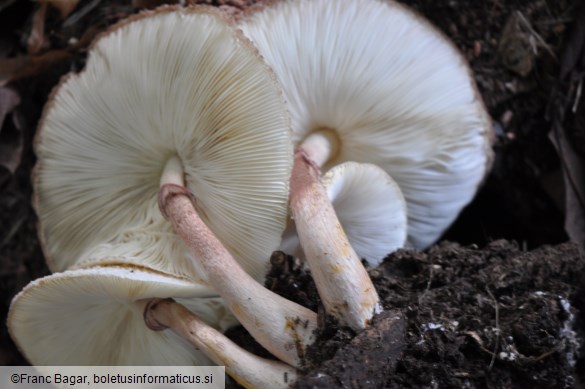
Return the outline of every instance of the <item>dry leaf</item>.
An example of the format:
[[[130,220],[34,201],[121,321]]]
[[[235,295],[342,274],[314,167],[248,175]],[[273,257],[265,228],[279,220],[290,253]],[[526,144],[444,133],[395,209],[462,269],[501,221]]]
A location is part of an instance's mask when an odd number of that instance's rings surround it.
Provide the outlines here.
[[[33,17],[31,31],[27,43],[28,52],[30,55],[34,55],[40,52],[42,49],[47,48],[48,44],[44,34],[45,22],[47,8],[47,4],[44,3],[35,11]]]
[[[20,97],[17,92],[10,88],[0,88],[0,166],[4,166],[8,170],[13,173],[20,164],[23,147],[23,135],[13,116],[11,120],[4,120],[11,114],[13,114],[14,110],[20,103]]]
[[[20,97],[17,92],[10,88],[2,87],[0,90],[0,133],[1,133],[6,116],[13,111],[16,106],[20,103]]]
[[[23,150],[22,139],[20,141],[12,143],[13,142],[0,142],[0,166],[2,166],[12,173],[14,173],[20,164]]]
[[[34,76],[40,74],[48,68],[67,60],[72,56],[67,50],[53,50],[38,56],[24,56],[12,58],[0,59],[0,87],[14,81]]]
[[[553,127],[553,130],[549,133],[549,137],[555,146],[559,155],[563,169],[563,174],[565,190],[565,228],[571,240],[578,243],[582,251],[585,252],[585,160],[577,155],[568,141],[564,129],[559,125]]]
[[[536,31],[532,26],[529,19],[520,11],[515,11],[509,16],[503,29],[498,48],[498,53],[504,65],[513,71],[524,77],[528,75],[532,70],[538,53],[541,49],[549,53],[551,57],[557,59],[554,51]]]
[[[568,81],[569,77],[576,74],[575,70],[582,66],[581,71],[585,70],[583,67],[585,67],[585,6],[582,6],[576,18],[566,46],[563,51],[561,59],[561,66],[560,77],[561,81]]]
[[[558,90],[551,98],[550,106],[554,109],[552,117],[552,128],[548,136],[556,148],[560,158],[563,174],[565,190],[565,229],[571,239],[579,244],[581,251],[585,254],[585,158],[577,152],[578,148],[574,147],[573,142],[578,142],[578,138],[570,139],[567,132],[572,118],[581,113],[585,102],[583,91],[585,80],[585,5],[582,5],[580,11],[576,17],[572,31],[562,56]],[[584,132],[584,128],[578,128],[574,130]]]
[[[39,3],[47,3],[58,10],[63,18],[66,18],[75,8],[79,2],[79,0],[38,0]]]
[[[146,8],[148,9],[155,8],[161,5],[166,4],[172,4],[180,2],[177,0],[173,1],[163,0],[132,0],[131,4],[133,8],[142,9]]]

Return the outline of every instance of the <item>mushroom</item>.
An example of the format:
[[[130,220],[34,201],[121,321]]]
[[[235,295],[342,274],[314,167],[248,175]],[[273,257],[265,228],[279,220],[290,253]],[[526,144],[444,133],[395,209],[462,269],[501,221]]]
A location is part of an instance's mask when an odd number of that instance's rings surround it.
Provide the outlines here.
[[[371,164],[351,162],[345,162],[330,169],[322,178],[329,199],[342,226],[348,237],[350,243],[359,257],[365,259],[371,266],[377,266],[387,255],[404,246],[406,239],[407,223],[406,204],[398,185],[381,168]],[[301,259],[305,259],[294,224],[291,219],[283,235],[283,239],[279,249]],[[316,244],[320,242],[311,241],[307,244]]]
[[[366,327],[373,315],[382,311],[376,290],[357,254],[351,245],[337,217],[320,178],[320,170],[301,147],[296,151],[291,182],[290,207],[299,238],[319,294],[327,312],[355,330],[360,330]]]
[[[344,161],[366,162],[380,166],[397,182],[406,199],[408,210],[408,243],[417,248],[425,248],[439,237],[474,195],[490,164],[490,122],[465,61],[450,42],[426,21],[395,1],[353,0],[338,2],[323,0],[302,0],[272,3],[244,19],[240,26],[276,73],[284,92],[291,115],[294,142],[297,146],[291,179],[290,208],[306,257],[327,310],[355,328],[362,328],[377,309],[377,296],[332,209],[320,180],[320,169],[326,170]],[[321,248],[315,251],[311,241],[321,242]]]
[[[297,373],[295,369],[283,363],[262,358],[242,349],[218,331],[208,325],[182,305],[170,299],[163,300],[159,299],[143,300],[145,321],[150,330],[161,331],[170,328],[208,356],[217,364],[225,367],[228,374],[244,387],[251,388],[287,388],[297,379]]]
[[[227,373],[247,387],[286,387],[296,378],[296,371],[288,365],[260,358],[238,347],[220,332],[192,313],[194,307],[205,319],[218,322],[216,305],[223,305],[217,297],[201,298],[197,300],[181,298],[201,293],[204,289],[190,282],[140,267],[97,266],[89,269],[72,270],[54,274],[32,282],[13,299],[8,316],[8,330],[22,352],[34,365],[193,365],[208,365],[214,363],[226,366]],[[152,296],[176,296],[179,303],[171,299],[161,300]],[[161,331],[165,326],[172,328],[174,332]]]
[[[314,164],[325,171],[344,161],[366,162],[380,166],[397,182],[406,199],[408,210],[408,243],[421,250],[436,241],[474,195],[491,162],[491,123],[465,59],[445,36],[422,17],[398,2],[387,0],[348,0],[344,1],[300,0],[273,2],[242,20],[240,26],[275,72],[283,89],[291,115],[294,143],[302,148]]]
[[[9,332],[23,354],[34,365],[207,365],[212,363],[204,354],[193,349],[187,341],[172,332],[154,332],[148,329],[143,320],[143,309],[137,302],[144,299],[173,297],[191,310],[195,310],[207,322],[222,323],[223,316],[228,314],[220,298],[211,296],[206,289],[189,281],[144,268],[129,265],[124,267],[100,267],[72,270],[47,276],[29,283],[13,300],[8,315],[7,324]],[[225,326],[220,325],[219,330],[226,330]]]
[[[164,7],[125,20],[108,30],[92,45],[84,71],[67,76],[55,90],[45,108],[34,145],[38,160],[33,177],[35,193],[34,203],[39,220],[39,233],[51,271],[62,271],[87,260],[116,257],[115,250],[122,249],[121,260],[155,268],[170,274],[205,282],[205,277],[184,245],[160,214],[157,204],[157,193],[162,172],[168,160],[176,160],[184,172],[187,189],[197,197],[195,206],[199,215],[248,273],[260,281],[265,276],[270,255],[278,246],[286,221],[289,178],[292,164],[289,117],[274,76],[247,39],[217,11],[207,8]]]
[[[316,314],[265,289],[256,280],[263,279],[271,252],[277,248],[286,223],[288,187],[292,162],[289,119],[283,97],[273,74],[247,39],[216,12],[202,8],[189,9],[166,7],[151,13],[144,13],[113,28],[95,43],[83,72],[62,82],[45,110],[36,142],[38,161],[35,172],[36,206],[45,253],[54,271],[74,265],[85,268],[91,264],[139,263],[169,274],[204,282],[222,296],[235,316],[264,347],[286,363],[298,366],[306,346],[312,342],[317,322]],[[164,221],[163,214],[173,222]]]

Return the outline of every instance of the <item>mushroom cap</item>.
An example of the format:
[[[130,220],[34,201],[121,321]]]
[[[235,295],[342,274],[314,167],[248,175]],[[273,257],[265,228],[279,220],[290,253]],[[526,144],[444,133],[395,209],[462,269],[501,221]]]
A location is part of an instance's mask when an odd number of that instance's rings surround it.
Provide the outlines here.
[[[298,145],[313,131],[323,129],[334,130],[339,142],[336,153],[323,167],[324,171],[344,161],[366,162],[381,166],[400,186],[408,205],[408,240],[414,247],[423,248],[434,242],[453,221],[464,206],[472,199],[491,162],[491,121],[485,110],[466,62],[457,50],[441,33],[413,11],[393,1],[363,0],[332,1],[326,0],[277,1],[242,20],[240,26],[274,70],[282,86],[291,116],[294,143]]]
[[[407,226],[406,203],[400,189],[393,179],[379,167],[371,164],[351,162],[346,162],[332,168],[323,176],[322,180],[334,209],[351,245],[359,256],[365,259],[372,265],[376,266],[390,253],[404,246],[407,234]],[[280,250],[304,259],[298,236],[292,222],[284,233]]]
[[[67,76],[54,92],[44,111],[35,144],[38,161],[34,172],[35,206],[39,219],[39,233],[51,271],[62,271],[74,265],[78,258],[86,258],[85,251],[97,245],[147,244],[146,255],[127,256],[166,273],[187,277],[193,273],[185,246],[159,212],[157,203],[160,175],[168,159],[177,155],[184,166],[186,186],[194,193],[196,209],[203,220],[247,271],[258,280],[264,276],[271,252],[278,247],[286,219],[289,177],[292,164],[292,146],[290,140],[290,123],[283,97],[273,74],[247,39],[217,12],[202,8],[163,7],[154,12],[146,12],[116,25],[93,44],[84,71]]]
[[[210,364],[209,359],[172,331],[154,332],[145,325],[142,310],[134,303],[141,299],[157,297],[161,298],[172,297],[209,323],[220,323],[219,328],[223,331],[229,323],[222,319],[230,317],[226,309],[218,309],[223,305],[218,297],[205,298],[206,294],[198,284],[135,266],[116,267],[112,266],[73,270],[54,274],[31,282],[13,299],[8,316],[7,325],[11,336],[27,359],[34,365],[173,365],[177,366]]]

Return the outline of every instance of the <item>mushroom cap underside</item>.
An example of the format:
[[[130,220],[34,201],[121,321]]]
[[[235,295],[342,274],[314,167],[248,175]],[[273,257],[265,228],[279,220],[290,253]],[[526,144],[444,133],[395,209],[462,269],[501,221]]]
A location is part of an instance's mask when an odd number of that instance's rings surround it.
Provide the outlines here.
[[[277,247],[285,225],[288,184],[292,162],[289,116],[274,76],[248,40],[217,13],[197,8],[166,7],[159,11],[146,13],[115,26],[94,43],[83,72],[67,76],[54,92],[44,112],[35,143],[38,162],[34,172],[35,206],[39,219],[39,233],[50,268],[54,271],[62,271],[75,264],[85,251],[99,245],[131,244],[135,241],[146,242],[148,255],[140,257],[140,263],[171,274],[188,277],[193,271],[185,246],[160,214],[157,203],[160,175],[168,158],[176,156],[181,160],[187,188],[193,193],[198,214],[244,268],[258,280],[264,276],[271,252]]]
[[[251,14],[240,23],[242,30],[257,46],[260,52],[275,71],[283,89],[291,115],[294,142],[299,145],[312,132],[325,129],[334,131],[338,139],[337,153],[324,166],[324,171],[344,161],[366,162],[381,166],[400,186],[408,205],[408,242],[418,248],[424,248],[436,240],[472,198],[486,173],[492,157],[491,142],[491,120],[486,112],[466,61],[447,38],[423,18],[395,1],[361,0],[335,1],[322,0],[276,1]]]
[[[191,282],[139,267],[127,266],[123,267],[98,267],[57,273],[31,282],[14,298],[9,311],[7,323],[9,332],[22,352],[33,365],[69,365],[73,366],[94,365],[208,365],[211,361],[187,342],[171,331],[154,332],[145,326],[142,310],[135,304],[138,300],[156,297],[161,298],[172,297],[193,311],[204,320],[223,330],[231,323],[229,314],[218,297],[197,296],[201,288]]]

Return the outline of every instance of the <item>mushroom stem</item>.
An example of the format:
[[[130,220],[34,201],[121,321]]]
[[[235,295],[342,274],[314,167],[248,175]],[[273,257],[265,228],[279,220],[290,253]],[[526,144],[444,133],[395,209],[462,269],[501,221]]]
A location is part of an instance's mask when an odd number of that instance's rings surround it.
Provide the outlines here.
[[[183,186],[184,184],[184,171],[181,163],[179,158],[175,155],[174,155],[168,159],[164,167],[163,171],[161,175],[160,184],[161,186],[165,183],[178,185]]]
[[[290,204],[292,216],[295,222],[299,238],[321,298],[327,312],[336,317],[342,322],[357,330],[365,328],[374,314],[381,311],[378,296],[373,284],[355,251],[352,247],[339,221],[320,178],[320,169],[307,153],[303,146],[296,149],[290,187]]]
[[[326,128],[322,128],[310,133],[303,141],[301,146],[309,157],[317,166],[321,167],[336,156],[339,151],[339,138],[335,131]]]
[[[297,373],[295,369],[283,363],[258,357],[241,348],[221,333],[201,320],[185,307],[171,299],[149,299],[136,302],[143,311],[144,319],[146,324],[151,330],[160,331],[169,328],[192,344],[219,365],[225,366],[228,374],[244,387],[249,388],[287,388],[297,379]]]
[[[194,256],[200,263],[210,284],[225,301],[232,312],[240,322],[260,344],[281,360],[293,366],[300,366],[306,347],[314,342],[313,332],[317,327],[317,315],[312,311],[288,300],[266,289],[246,273],[230,253],[201,219],[194,208],[192,201],[192,195],[186,187],[177,184],[161,182],[162,185],[159,192],[159,206],[164,216],[172,222],[175,232],[180,236]]]

